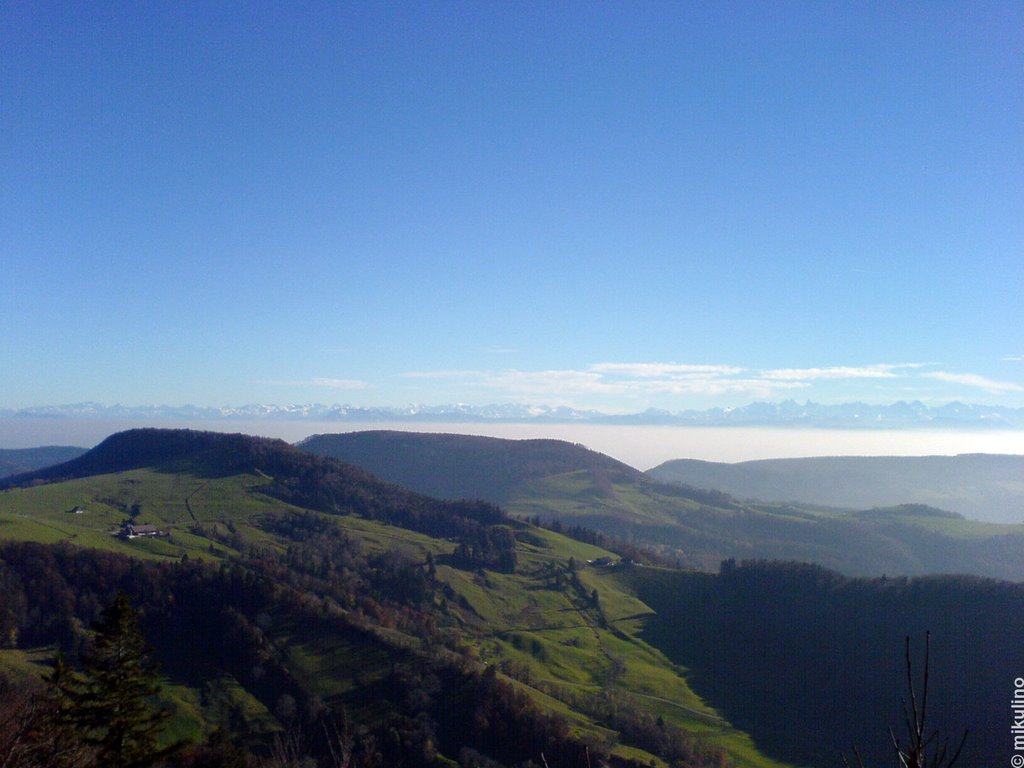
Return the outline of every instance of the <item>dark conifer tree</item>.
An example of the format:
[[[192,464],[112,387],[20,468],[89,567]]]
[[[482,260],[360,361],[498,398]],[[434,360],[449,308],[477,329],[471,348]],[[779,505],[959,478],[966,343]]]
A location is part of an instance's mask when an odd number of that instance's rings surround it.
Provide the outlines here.
[[[168,714],[152,701],[160,689],[156,671],[148,658],[148,649],[138,623],[138,617],[127,595],[121,592],[102,614],[93,643],[85,655],[83,675],[72,675],[58,667],[51,679],[62,701],[61,711],[83,743],[95,750],[96,763],[107,768],[146,768],[172,750],[158,750],[159,727]]]

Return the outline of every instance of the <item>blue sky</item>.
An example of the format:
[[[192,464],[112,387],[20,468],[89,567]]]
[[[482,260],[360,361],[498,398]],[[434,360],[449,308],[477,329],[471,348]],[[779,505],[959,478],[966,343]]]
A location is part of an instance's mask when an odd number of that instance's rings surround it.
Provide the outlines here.
[[[378,3],[280,4],[5,2],[0,9],[0,408],[84,401],[215,405],[260,402],[335,402],[359,405],[524,402],[630,412],[652,407],[677,410],[769,400],[974,402],[1024,406],[1024,7],[1008,3]]]

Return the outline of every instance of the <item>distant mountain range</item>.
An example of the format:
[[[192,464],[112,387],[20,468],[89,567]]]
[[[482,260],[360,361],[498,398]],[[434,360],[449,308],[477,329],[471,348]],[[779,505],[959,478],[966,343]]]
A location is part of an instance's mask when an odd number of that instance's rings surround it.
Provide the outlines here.
[[[253,404],[223,407],[150,405],[130,406],[101,404],[92,402],[13,409],[0,409],[0,418],[64,418],[234,420],[270,419],[351,422],[511,422],[702,426],[772,426],[850,429],[963,428],[1024,429],[1024,408],[1017,408],[955,402],[933,407],[917,401],[880,405],[860,403],[826,404],[788,400],[780,403],[757,402],[743,407],[674,411],[652,409],[632,414],[610,414],[592,410],[518,404],[497,404],[478,406],[461,404],[364,407],[333,404]]]

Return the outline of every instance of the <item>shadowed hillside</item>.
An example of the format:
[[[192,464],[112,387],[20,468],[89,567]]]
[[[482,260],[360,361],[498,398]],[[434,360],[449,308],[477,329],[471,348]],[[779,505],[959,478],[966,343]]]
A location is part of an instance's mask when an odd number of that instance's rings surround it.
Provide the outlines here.
[[[332,457],[361,466],[379,477],[429,495],[442,498],[479,498],[502,504],[519,485],[529,480],[580,470],[599,471],[620,478],[638,478],[643,474],[623,463],[579,445],[557,440],[541,439],[516,440],[453,434],[433,434],[395,431],[366,431],[349,433],[314,435],[300,442],[297,447],[315,454]]]
[[[850,579],[818,567],[793,563],[727,561],[718,575],[646,569],[623,572],[622,577],[655,612],[648,620],[644,637],[691,670],[694,687],[772,752],[798,765],[841,765],[840,755],[856,744],[868,765],[893,765],[888,726],[906,743],[900,699],[907,696],[903,640],[911,636],[915,684],[920,685],[926,631],[933,635],[928,706],[930,727],[955,743],[966,728],[970,731],[961,764],[969,766],[999,766],[1012,751],[1008,714],[1012,681],[1024,664],[1024,651],[1019,640],[1024,630],[1024,585],[962,576]]]

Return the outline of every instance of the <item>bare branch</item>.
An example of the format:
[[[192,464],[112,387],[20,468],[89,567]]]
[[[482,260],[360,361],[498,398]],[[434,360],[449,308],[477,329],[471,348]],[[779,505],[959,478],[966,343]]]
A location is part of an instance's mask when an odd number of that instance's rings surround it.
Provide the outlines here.
[[[926,632],[925,654],[923,678],[923,685],[921,711],[920,731],[923,735],[926,715],[926,711],[929,687],[930,655],[930,646],[931,634],[929,629]]]
[[[958,760],[965,744],[969,731],[965,729],[957,749],[952,758],[946,765],[945,768],[952,768]]]
[[[930,676],[930,647],[931,633],[926,631],[925,653],[920,705],[915,687],[910,649],[910,636],[905,636],[905,661],[906,679],[910,700],[910,708],[906,699],[901,699],[908,742],[906,748],[902,746],[893,729],[889,728],[890,740],[900,768],[952,768],[960,758],[969,731],[964,731],[953,757],[948,760],[949,738],[942,739],[937,730],[926,736],[926,721]],[[859,768],[864,768],[855,747],[854,753],[858,760]],[[850,767],[844,754],[843,759],[844,766]],[[933,752],[931,758],[927,757],[929,750]]]

